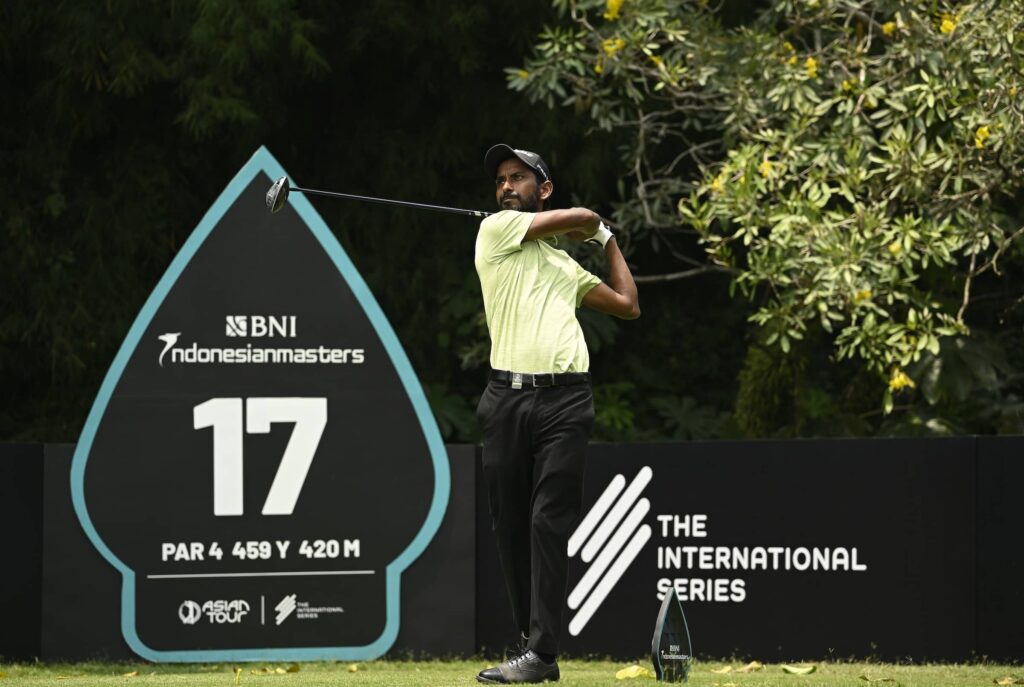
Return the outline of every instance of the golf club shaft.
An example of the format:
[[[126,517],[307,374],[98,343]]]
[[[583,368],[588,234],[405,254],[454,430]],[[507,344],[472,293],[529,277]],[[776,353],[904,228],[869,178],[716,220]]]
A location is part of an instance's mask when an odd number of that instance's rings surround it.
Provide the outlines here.
[[[488,212],[443,206],[380,198],[313,189],[294,186],[289,186],[289,192],[295,192],[367,202],[418,209],[423,209],[480,218],[487,217],[494,213]],[[618,230],[617,226],[605,219],[601,218],[609,229]]]
[[[480,211],[403,201],[377,198],[351,194],[311,189],[291,185],[290,192],[294,192],[361,201],[419,209],[424,209],[481,218],[488,217],[491,213]]]

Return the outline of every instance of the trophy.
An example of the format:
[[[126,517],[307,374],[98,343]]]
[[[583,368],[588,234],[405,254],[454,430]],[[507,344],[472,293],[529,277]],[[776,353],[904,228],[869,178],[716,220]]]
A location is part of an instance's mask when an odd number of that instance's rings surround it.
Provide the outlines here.
[[[666,593],[659,612],[652,641],[652,660],[656,676],[659,681],[674,682],[686,682],[693,659],[693,653],[687,623],[676,591],[673,586]]]

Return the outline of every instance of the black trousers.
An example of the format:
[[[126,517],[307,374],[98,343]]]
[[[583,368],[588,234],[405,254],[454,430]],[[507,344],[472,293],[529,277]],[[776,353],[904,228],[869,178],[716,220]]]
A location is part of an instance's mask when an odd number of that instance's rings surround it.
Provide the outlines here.
[[[517,629],[529,636],[528,647],[540,653],[557,654],[562,626],[562,613],[566,600],[568,559],[567,542],[581,512],[585,449],[595,421],[591,384],[514,389],[499,382],[490,381],[476,410],[483,434],[482,468],[488,490],[492,524]]]

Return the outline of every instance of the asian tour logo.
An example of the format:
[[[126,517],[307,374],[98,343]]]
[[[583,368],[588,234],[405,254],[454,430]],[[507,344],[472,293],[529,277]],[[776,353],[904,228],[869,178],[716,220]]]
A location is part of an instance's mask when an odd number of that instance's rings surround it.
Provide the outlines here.
[[[191,600],[183,601],[178,610],[178,617],[184,625],[196,625],[205,615],[209,624],[238,624],[250,612],[250,605],[246,600],[210,600],[200,604]]]
[[[641,493],[651,481],[654,471],[645,465],[627,487],[625,478],[620,474],[614,477],[570,538],[567,551],[571,558],[580,553],[580,559],[589,566],[568,597],[568,607],[576,612],[569,623],[570,635],[578,636],[653,535],[650,525],[641,522],[651,509],[650,500],[641,497]]]
[[[197,603],[190,600],[185,600],[179,607],[178,612],[181,622],[186,625],[193,625],[197,623],[201,617],[201,606]]]

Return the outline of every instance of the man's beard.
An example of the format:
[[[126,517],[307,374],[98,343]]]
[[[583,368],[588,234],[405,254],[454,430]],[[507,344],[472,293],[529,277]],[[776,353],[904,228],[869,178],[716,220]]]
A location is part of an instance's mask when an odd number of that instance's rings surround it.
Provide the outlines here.
[[[536,192],[531,195],[524,198],[523,196],[518,196],[512,199],[514,200],[518,200],[519,204],[518,212],[537,212],[539,209],[539,193]],[[501,209],[506,209],[505,204],[505,199],[510,197],[510,195],[504,196],[500,205]]]

